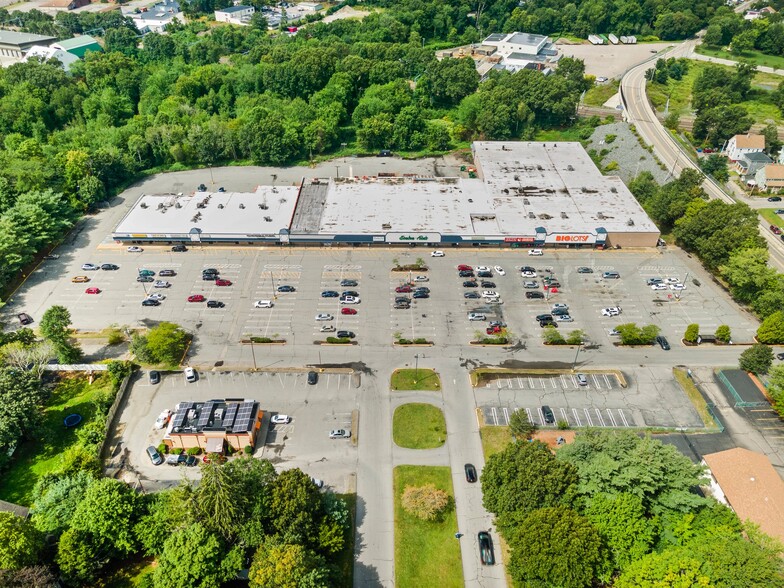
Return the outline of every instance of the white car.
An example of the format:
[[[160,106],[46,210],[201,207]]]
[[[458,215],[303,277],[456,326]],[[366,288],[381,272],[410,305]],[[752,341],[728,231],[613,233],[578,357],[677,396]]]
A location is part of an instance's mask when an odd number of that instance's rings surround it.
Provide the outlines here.
[[[652,286],[651,284],[651,289],[655,291],[667,290],[668,286],[664,284],[653,284]]]
[[[130,246],[127,248],[127,252],[135,253],[139,253],[144,251],[143,250],[141,247],[135,246]]]
[[[287,424],[291,422],[291,417],[287,415],[283,414],[276,414],[271,417],[270,422],[273,424]]]
[[[254,303],[254,307],[257,308],[272,308],[274,303],[270,300],[259,300]]]
[[[333,315],[326,313],[320,313],[315,316],[315,320],[318,321],[330,321],[334,319]]]
[[[484,272],[491,271],[491,268],[486,266],[478,266],[474,269],[478,272]]]
[[[527,289],[537,289],[539,285],[537,281],[527,281],[522,285]]]
[[[680,283],[680,279],[678,278],[669,277],[664,279],[664,283],[668,285]]]
[[[680,291],[686,289],[686,285],[680,283],[676,283],[674,284],[670,284],[669,289],[670,287],[670,290]]]
[[[557,309],[567,310],[569,309],[568,305],[564,303],[556,303],[552,305],[552,310],[559,310]]]
[[[445,257],[445,253],[444,252],[439,250],[436,250],[431,252],[431,257]]]
[[[569,315],[555,315],[555,320],[559,322],[573,322],[573,318]]]
[[[422,275],[418,276],[417,276],[412,280],[415,282],[428,282],[429,280],[430,279],[426,276]]]
[[[503,304],[503,300],[499,297],[495,298],[490,298],[486,300],[487,304],[494,304],[498,305]]]
[[[329,439],[336,439],[351,438],[351,432],[347,430],[343,429],[338,429],[334,430],[331,430],[329,434]]]
[[[601,310],[601,314],[604,316],[610,317],[615,316],[619,316],[621,313],[621,308],[619,307],[608,307],[610,308],[605,308]]]
[[[333,332],[336,330],[335,326],[331,325],[324,325],[320,327],[320,332]]]
[[[494,269],[500,276],[505,276],[505,270],[500,266],[495,266]]]
[[[158,280],[154,282],[153,287],[158,288],[167,288],[171,286],[171,283],[167,281],[163,280]]]
[[[525,270],[521,272],[521,277],[526,277],[533,278],[537,277],[537,276],[536,272],[528,270]]]
[[[607,77],[603,76],[599,76],[596,78],[596,82],[603,83],[601,82],[605,82],[609,79]]]
[[[359,297],[351,296],[344,296],[339,300],[343,304],[359,304],[361,300],[360,299]]]
[[[191,367],[186,367],[184,371],[186,382],[191,383],[196,381],[197,377],[196,371]]]
[[[611,329],[607,331],[609,336],[620,336],[620,332],[616,329]]]
[[[475,313],[471,312],[473,313],[468,313],[468,320],[471,321],[482,321],[486,320],[486,316],[484,314],[480,313]]]
[[[166,296],[162,294],[155,292],[154,293],[150,293],[147,297],[147,299],[151,300],[162,301],[166,299]]]
[[[487,290],[482,292],[481,296],[484,298],[490,298],[490,299],[494,298],[498,298],[501,296],[495,291],[491,290]]]
[[[541,256],[543,255],[543,251],[540,249],[532,249],[528,251],[528,255],[531,256]]]
[[[164,428],[171,418],[172,414],[172,411],[166,408],[158,417],[155,422],[155,428],[160,429]]]
[[[95,264],[90,263],[86,263],[81,266],[82,271],[83,270],[88,271],[95,271],[99,270],[99,266]]]

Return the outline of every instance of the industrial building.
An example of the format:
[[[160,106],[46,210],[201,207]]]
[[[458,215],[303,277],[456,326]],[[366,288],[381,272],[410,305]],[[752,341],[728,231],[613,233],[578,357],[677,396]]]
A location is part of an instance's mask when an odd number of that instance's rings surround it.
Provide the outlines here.
[[[479,142],[473,143],[474,170],[463,177],[426,177],[386,173],[373,176],[304,179],[298,187],[259,186],[253,193],[197,192],[189,194],[142,195],[116,228],[112,236],[120,243],[288,244],[446,246],[544,247],[655,247],[660,233],[619,177],[603,176],[579,143]]]

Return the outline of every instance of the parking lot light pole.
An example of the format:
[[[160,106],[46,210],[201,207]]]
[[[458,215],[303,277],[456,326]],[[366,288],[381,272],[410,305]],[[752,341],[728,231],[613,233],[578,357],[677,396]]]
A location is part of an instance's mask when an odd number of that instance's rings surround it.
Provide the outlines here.
[[[250,341],[250,344],[253,361],[253,368],[255,372],[257,369],[257,365],[255,355],[254,343],[252,334],[248,334],[248,337]]]
[[[418,359],[420,358],[420,354],[415,354],[415,376],[414,380],[416,385],[418,382]]]
[[[582,343],[581,343],[577,345],[577,349],[574,360],[572,366],[572,371],[576,370],[575,369],[578,357]]]

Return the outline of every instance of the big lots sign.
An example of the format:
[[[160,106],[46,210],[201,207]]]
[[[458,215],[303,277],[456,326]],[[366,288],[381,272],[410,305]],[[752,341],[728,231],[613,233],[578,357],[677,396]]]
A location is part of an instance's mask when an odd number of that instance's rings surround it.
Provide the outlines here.
[[[546,237],[546,243],[595,243],[596,239],[595,235],[589,234],[551,234]]]

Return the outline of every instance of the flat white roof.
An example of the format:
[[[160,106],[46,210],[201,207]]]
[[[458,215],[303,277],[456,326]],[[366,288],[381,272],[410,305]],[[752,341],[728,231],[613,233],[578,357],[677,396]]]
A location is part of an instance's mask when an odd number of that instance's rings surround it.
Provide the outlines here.
[[[279,234],[282,229],[287,229],[291,221],[297,198],[299,186],[259,186],[254,193],[224,192],[198,192],[181,196],[169,194],[163,195],[143,195],[120,222],[113,233],[117,236],[176,236],[187,235],[195,228],[199,229],[203,237],[210,235],[222,236],[233,235],[260,235]]]

